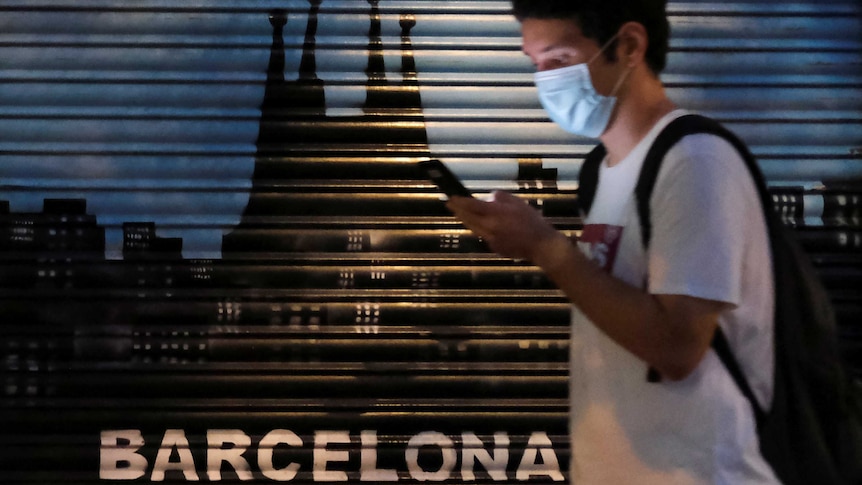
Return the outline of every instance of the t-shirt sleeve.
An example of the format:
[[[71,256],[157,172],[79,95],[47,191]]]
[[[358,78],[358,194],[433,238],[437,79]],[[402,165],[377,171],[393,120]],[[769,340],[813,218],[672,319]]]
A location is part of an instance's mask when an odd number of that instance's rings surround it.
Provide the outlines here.
[[[748,223],[762,223],[760,206],[755,187],[740,155],[728,141],[713,135],[699,134],[685,137],[668,152],[660,170],[651,200],[652,237],[648,252],[649,291],[654,294],[678,294],[725,302],[737,305],[740,301],[744,256],[746,249],[746,228]]]

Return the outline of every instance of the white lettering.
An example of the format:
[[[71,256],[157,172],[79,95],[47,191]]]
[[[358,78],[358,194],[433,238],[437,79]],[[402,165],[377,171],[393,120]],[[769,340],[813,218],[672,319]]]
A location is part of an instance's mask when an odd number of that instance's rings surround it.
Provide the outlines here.
[[[184,430],[166,430],[155,460],[151,477],[151,481],[164,481],[165,477],[165,472],[171,470],[181,470],[186,480],[191,481],[198,481],[199,478],[195,470],[195,465],[187,439]],[[179,462],[171,462],[170,460],[173,450],[176,450],[179,458]]]
[[[560,469],[559,464],[550,439],[545,432],[533,432],[529,439],[522,459],[516,473],[516,479],[520,481],[528,481],[533,476],[537,475],[550,477],[553,481],[565,481]],[[537,453],[541,453],[542,464],[537,463]]]
[[[303,446],[302,440],[294,432],[287,430],[273,430],[263,437],[259,443],[258,456],[258,464],[261,471],[265,477],[275,481],[289,481],[295,478],[300,467],[300,464],[292,463],[281,469],[275,469],[273,463],[273,456],[275,448],[280,444],[286,444],[293,447],[299,447]]]
[[[509,459],[509,439],[507,434],[503,432],[495,433],[494,438],[494,457],[484,448],[484,444],[473,432],[463,432],[462,437],[463,446],[462,455],[462,466],[461,471],[462,479],[466,481],[471,481],[476,479],[473,469],[474,465],[477,461],[483,465],[493,480],[507,480],[506,470]]]
[[[206,463],[205,480],[223,481],[222,470],[235,475],[238,481],[252,481],[257,472],[270,481],[290,481],[296,478],[301,468],[309,467],[313,482],[348,482],[349,472],[358,472],[358,481],[380,483],[404,480],[437,482],[457,478],[455,469],[460,459],[460,477],[462,482],[477,481],[477,474],[482,468],[493,481],[505,481],[511,478],[518,482],[530,481],[537,477],[565,481],[553,444],[546,432],[533,432],[529,438],[517,469],[510,469],[510,439],[506,431],[493,433],[493,447],[471,431],[463,432],[457,447],[454,439],[440,432],[428,431],[411,436],[403,453],[405,468],[387,468],[380,462],[378,430],[364,430],[359,433],[357,450],[356,437],[345,430],[315,430],[309,463],[301,460],[277,459],[275,455],[279,447],[301,448],[307,445],[294,431],[283,429],[271,430],[256,443],[241,429],[214,429],[206,431],[206,447],[197,451],[199,460]],[[198,469],[184,429],[167,429],[156,452],[153,447],[145,448],[145,440],[141,430],[102,430],[100,439],[99,476],[101,480],[140,480],[149,473],[151,482],[165,482],[167,472],[173,473],[172,480],[200,481]],[[248,452],[257,455],[256,471],[246,456]],[[401,474],[406,471],[410,478]]]
[[[409,440],[407,450],[405,455],[407,463],[408,471],[413,478],[419,481],[443,481],[449,479],[457,461],[457,454],[455,450],[453,441],[443,434],[438,432],[424,432],[414,436]],[[423,469],[418,463],[419,449],[423,446],[436,446],[440,448],[443,461],[439,470],[435,472],[430,472]]]
[[[248,463],[242,455],[251,444],[251,438],[240,430],[208,430],[207,435],[207,475],[210,481],[218,481],[222,480],[221,471],[222,462],[226,462],[234,468],[240,480],[252,480],[253,476]],[[231,447],[225,447],[228,443]]]
[[[145,457],[137,452],[145,443],[140,430],[118,430],[114,431],[102,431],[101,437],[99,478],[103,480],[135,480],[145,475],[148,463]],[[127,445],[121,444],[127,442]]]
[[[326,449],[328,444],[350,444],[350,437],[348,431],[319,431],[315,433],[315,444],[313,452],[313,481],[348,481],[347,473],[343,471],[327,471],[327,464],[330,462],[348,462],[350,453],[346,450],[339,450],[335,451]]]
[[[360,437],[361,444],[360,457],[360,481],[369,481],[376,482],[395,481],[399,480],[396,470],[390,469],[377,469],[378,454],[377,450],[378,442],[376,431],[362,431]]]

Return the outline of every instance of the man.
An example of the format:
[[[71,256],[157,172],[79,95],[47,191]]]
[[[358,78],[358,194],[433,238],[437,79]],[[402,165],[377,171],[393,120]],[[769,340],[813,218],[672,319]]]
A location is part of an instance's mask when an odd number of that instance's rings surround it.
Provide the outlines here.
[[[651,200],[652,236],[648,251],[643,250],[633,191],[645,153],[661,129],[683,112],[668,98],[658,75],[665,65],[669,29],[663,0],[514,0],[514,12],[521,25],[523,51],[534,62],[539,98],[553,121],[574,134],[599,138],[607,150],[594,200],[578,246],[542,218],[538,212],[512,194],[496,192],[491,202],[455,196],[447,203],[450,210],[499,254],[530,261],[540,267],[573,303],[570,374],[572,463],[571,478],[573,484],[760,484],[779,483],[760,453],[751,407],[709,345],[720,324],[759,401],[767,408],[771,401],[773,296],[768,238],[757,192],[740,155],[723,139],[710,135],[687,135],[666,154]]]

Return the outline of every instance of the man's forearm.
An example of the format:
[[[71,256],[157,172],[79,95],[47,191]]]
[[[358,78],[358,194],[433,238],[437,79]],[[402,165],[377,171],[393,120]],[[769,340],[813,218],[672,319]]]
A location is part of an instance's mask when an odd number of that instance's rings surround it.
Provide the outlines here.
[[[597,327],[617,343],[671,379],[682,379],[695,368],[708,348],[721,306],[707,301],[681,296],[654,296],[609,274],[588,258],[561,232],[538,242],[532,260]]]

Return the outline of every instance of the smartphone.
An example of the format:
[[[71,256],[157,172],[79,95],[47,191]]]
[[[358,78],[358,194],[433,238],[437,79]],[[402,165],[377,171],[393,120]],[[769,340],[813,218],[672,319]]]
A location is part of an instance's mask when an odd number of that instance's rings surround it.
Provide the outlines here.
[[[440,188],[443,193],[450,197],[455,196],[472,197],[472,194],[448,168],[444,163],[436,159],[432,159],[418,162],[418,166],[425,172],[426,176]]]

